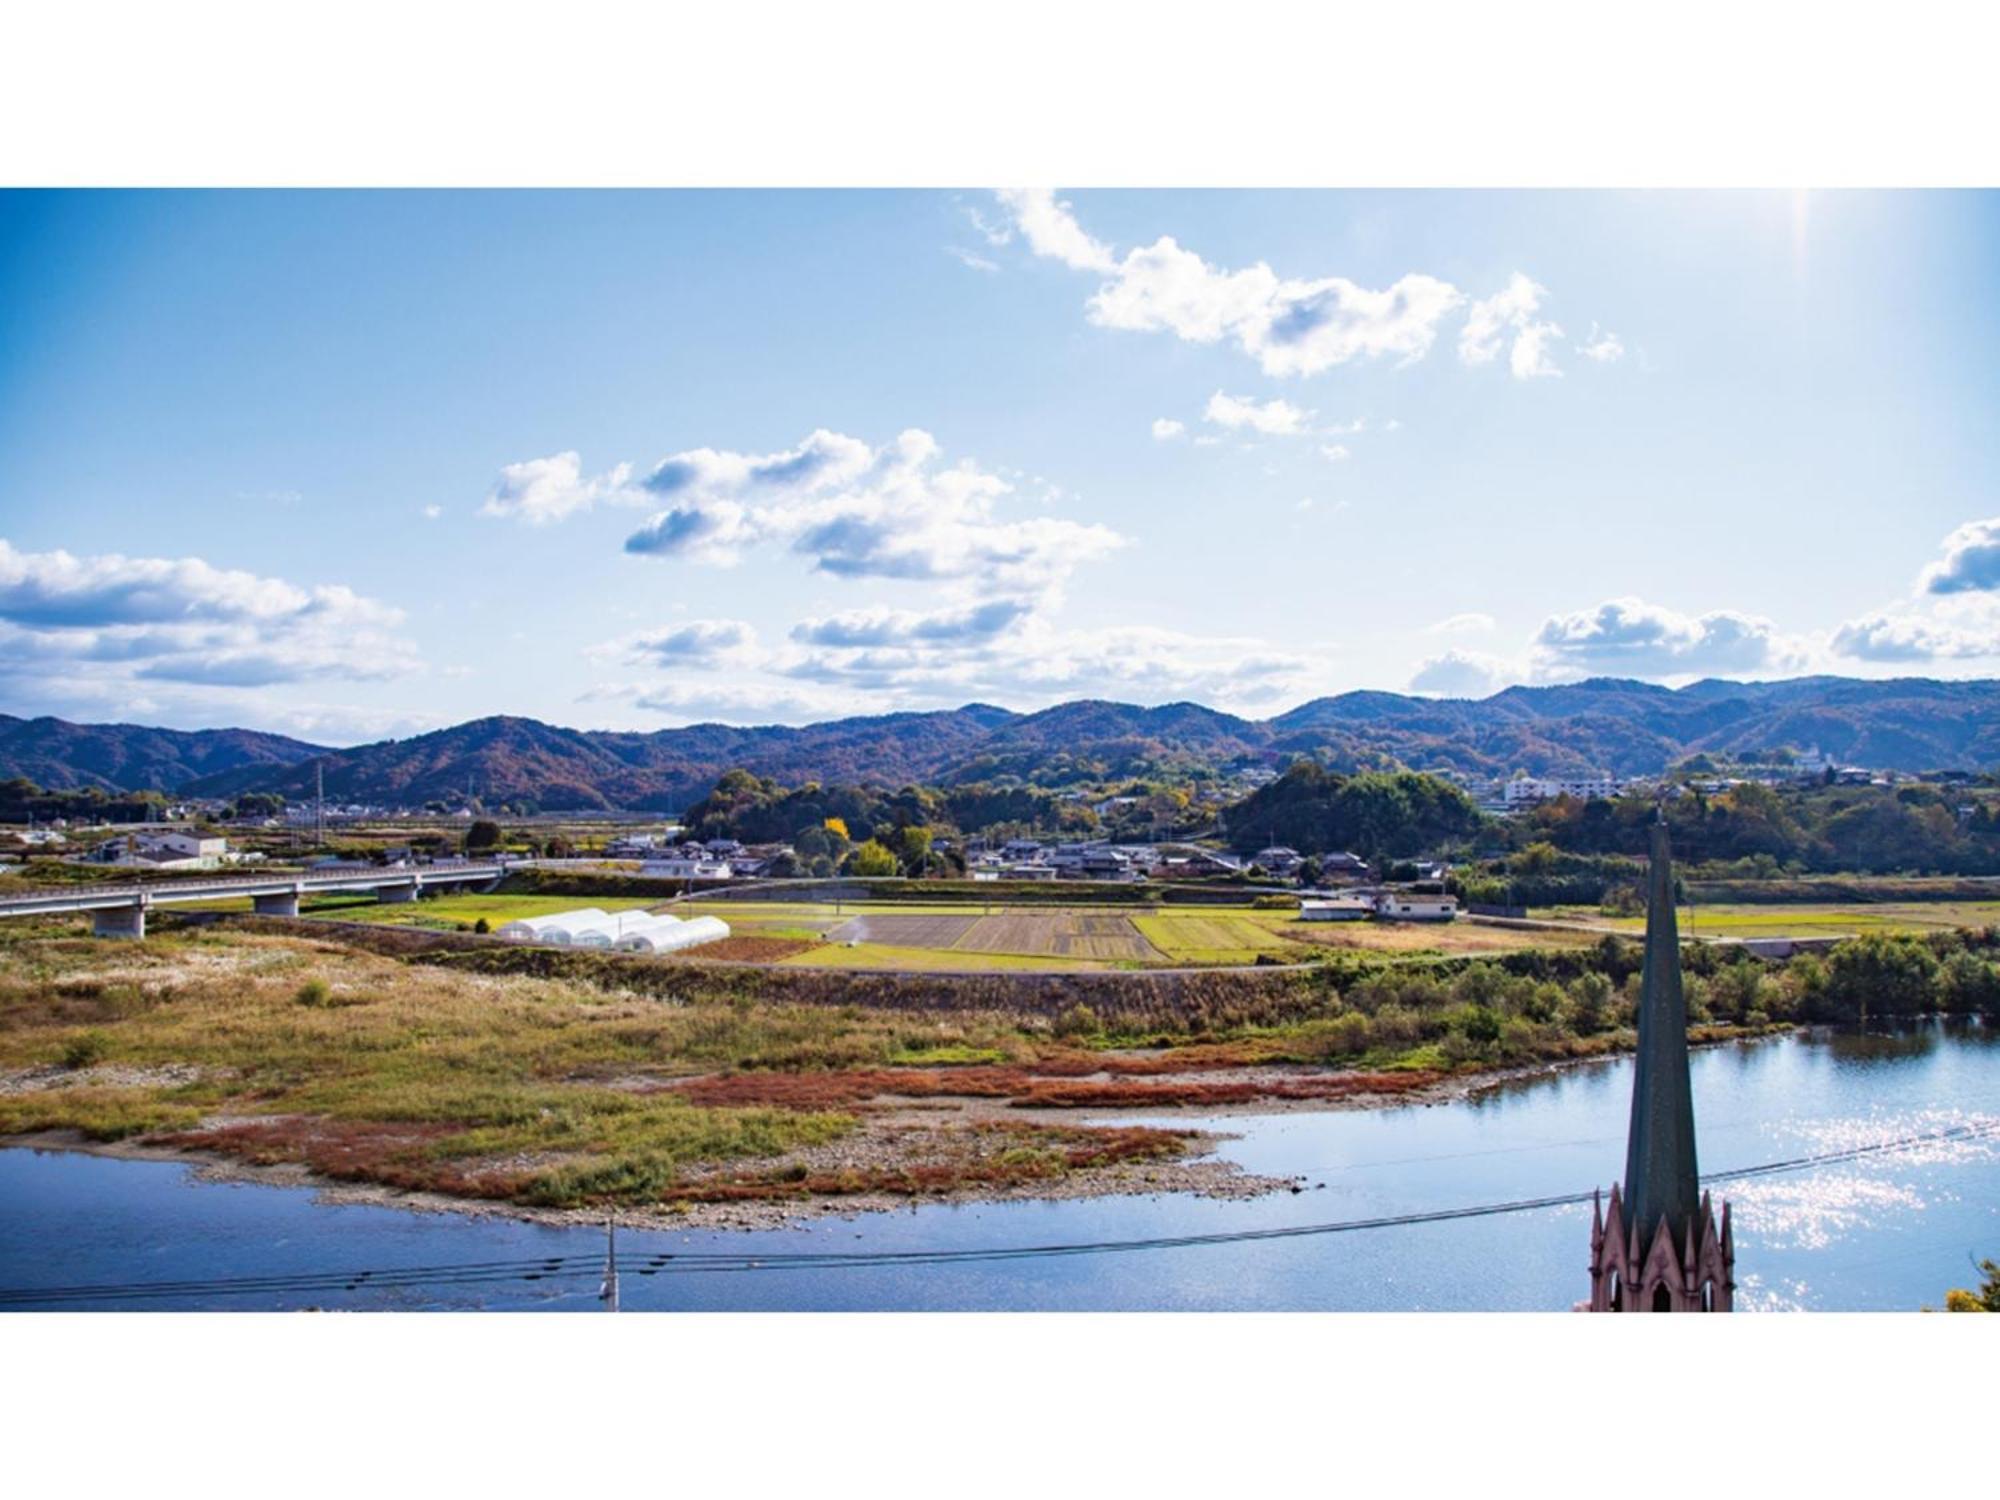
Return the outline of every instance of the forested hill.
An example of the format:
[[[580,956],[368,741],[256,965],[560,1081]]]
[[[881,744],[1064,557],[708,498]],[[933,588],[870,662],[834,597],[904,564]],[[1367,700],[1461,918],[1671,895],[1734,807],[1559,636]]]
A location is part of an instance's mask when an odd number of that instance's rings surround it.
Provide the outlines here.
[[[0,780],[25,778],[48,790],[176,791],[204,777],[238,770],[254,774],[277,771],[324,753],[324,748],[278,735],[241,729],[182,731],[125,724],[98,725],[78,724],[50,717],[23,719],[0,714]]]
[[[1445,768],[1467,774],[1653,773],[1692,753],[1818,748],[1845,761],[1888,770],[1988,769],[2000,764],[2000,682],[1813,678],[1767,683],[1701,682],[1676,690],[1618,678],[1508,690],[1478,702],[1359,692],[1318,699],[1269,720],[1248,720],[1187,703],[1150,708],[1083,700],[1024,715],[987,705],[847,719],[800,727],[700,725],[642,733],[570,730],[523,718],[491,717],[406,739],[326,752],[320,760],[329,796],[406,805],[475,794],[490,804],[531,802],[548,810],[616,807],[679,810],[703,796],[724,771],[738,766],[793,787],[809,781],[883,785],[1033,782],[1048,786],[1315,757],[1334,769]],[[252,789],[306,796],[313,785],[315,747],[243,730],[180,732],[0,718],[0,779],[21,775],[51,787],[85,785],[226,795]]]

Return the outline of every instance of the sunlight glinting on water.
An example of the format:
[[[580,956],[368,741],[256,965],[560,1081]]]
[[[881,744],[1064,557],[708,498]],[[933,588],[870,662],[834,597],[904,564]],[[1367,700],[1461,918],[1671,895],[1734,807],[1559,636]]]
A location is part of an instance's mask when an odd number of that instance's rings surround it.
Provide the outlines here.
[[[1935,1140],[1853,1164],[1834,1166],[1803,1174],[1750,1179],[1724,1185],[1739,1230],[1774,1248],[1823,1249],[1861,1230],[1888,1223],[1896,1216],[1921,1213],[1934,1203],[1952,1200],[1950,1189],[1935,1185],[1922,1190],[1905,1178],[1908,1169],[1990,1160],[2000,1153],[2000,1135],[1967,1139]],[[1788,1120],[1765,1127],[1765,1136],[1775,1144],[1774,1155],[1804,1155],[1843,1151],[1941,1131],[2000,1126],[2000,1116],[1955,1109],[1935,1109],[1812,1120]]]

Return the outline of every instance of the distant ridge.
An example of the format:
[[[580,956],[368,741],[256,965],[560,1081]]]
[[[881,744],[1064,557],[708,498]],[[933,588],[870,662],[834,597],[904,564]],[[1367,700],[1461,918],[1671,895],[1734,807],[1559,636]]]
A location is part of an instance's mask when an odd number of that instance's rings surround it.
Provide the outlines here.
[[[155,789],[176,790],[202,777],[231,772],[259,773],[294,765],[325,752],[325,748],[279,735],[236,728],[182,731],[126,724],[86,725],[49,717],[26,719],[0,714],[0,779],[24,777],[47,789],[68,791],[94,787],[109,792]]]
[[[469,786],[487,802],[529,799],[550,810],[620,808],[676,810],[704,795],[720,773],[738,765],[781,782],[955,783],[1012,778],[1048,783],[1262,763],[1308,753],[1341,770],[1395,763],[1488,776],[1596,771],[1647,775],[1690,753],[1816,747],[1843,760],[1891,770],[1983,769],[2000,763],[2000,682],[1814,677],[1759,684],[1707,680],[1679,689],[1613,678],[1506,690],[1483,700],[1430,699],[1370,690],[1320,698],[1259,722],[1187,702],[1151,707],[1082,699],[1024,715],[988,705],[842,719],[802,727],[705,724],[648,732],[579,731],[521,717],[492,716],[414,737],[334,750],[246,730],[180,731],[0,717],[0,779],[23,775],[45,786],[162,790],[219,796],[260,789],[304,797],[312,789],[316,760],[330,797],[403,804],[462,797]]]

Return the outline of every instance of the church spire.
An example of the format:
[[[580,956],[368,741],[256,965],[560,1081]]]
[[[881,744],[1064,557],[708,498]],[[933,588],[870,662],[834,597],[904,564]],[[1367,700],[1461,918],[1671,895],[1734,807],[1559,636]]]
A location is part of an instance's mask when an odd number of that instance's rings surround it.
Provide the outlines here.
[[[1662,816],[1651,825],[1647,924],[1624,1194],[1626,1220],[1649,1238],[1663,1217],[1676,1244],[1685,1236],[1699,1209],[1698,1169],[1687,1038],[1687,1013],[1683,989],[1667,826]]]
[[[1594,1311],[1729,1311],[1733,1304],[1733,1242],[1727,1204],[1723,1205],[1719,1230],[1710,1200],[1699,1188],[1684,996],[1667,831],[1663,813],[1650,828],[1648,913],[1625,1181],[1612,1188],[1608,1206],[1593,1205],[1591,1240],[1592,1297],[1577,1307]]]

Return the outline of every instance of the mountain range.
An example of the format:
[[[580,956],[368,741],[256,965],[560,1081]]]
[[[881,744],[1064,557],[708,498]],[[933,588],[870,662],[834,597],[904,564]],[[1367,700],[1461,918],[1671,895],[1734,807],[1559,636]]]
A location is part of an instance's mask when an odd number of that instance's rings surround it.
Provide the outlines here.
[[[1580,773],[1649,774],[1693,753],[1816,747],[1846,762],[1897,770],[1982,769],[2000,762],[2000,682],[1813,677],[1764,683],[1705,680],[1677,689],[1617,678],[1508,689],[1483,700],[1428,699],[1366,690],[1317,699],[1268,720],[1250,720],[1185,702],[1150,708],[1089,699],[1022,714],[988,705],[845,719],[798,727],[701,725],[647,732],[579,731],[518,717],[488,717],[409,738],[334,750],[240,728],[193,732],[0,716],[0,779],[22,775],[48,788],[158,789],[191,795],[224,796],[255,790],[309,797],[318,770],[329,798],[407,805],[474,794],[489,803],[529,800],[550,811],[616,808],[677,810],[702,796],[723,771],[739,766],[781,782],[960,783],[1016,778],[1054,784],[1204,767],[1217,770],[1310,754],[1341,770],[1398,763],[1477,776]]]

